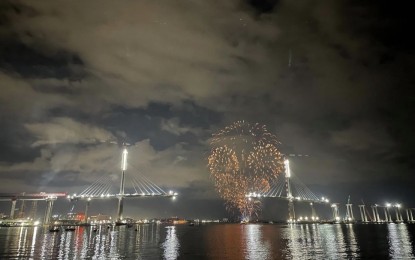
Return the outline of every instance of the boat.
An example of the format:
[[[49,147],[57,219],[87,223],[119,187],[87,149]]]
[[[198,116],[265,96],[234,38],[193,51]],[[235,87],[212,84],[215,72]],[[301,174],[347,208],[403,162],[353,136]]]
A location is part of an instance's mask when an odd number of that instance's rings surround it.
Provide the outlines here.
[[[49,230],[49,232],[59,232],[60,231],[59,227],[53,226],[55,227],[50,227]]]
[[[189,226],[194,226],[195,224],[196,223],[192,222],[187,225]]]
[[[76,228],[72,226],[69,226],[65,228],[65,231],[75,231]]]

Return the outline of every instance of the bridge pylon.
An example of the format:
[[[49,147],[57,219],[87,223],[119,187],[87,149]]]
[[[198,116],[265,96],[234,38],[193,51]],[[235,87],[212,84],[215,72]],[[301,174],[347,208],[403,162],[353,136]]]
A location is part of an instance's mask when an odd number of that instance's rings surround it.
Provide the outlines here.
[[[125,192],[125,172],[127,168],[127,158],[128,152],[125,146],[122,155],[121,170],[121,176],[120,191],[118,195],[118,207],[117,218],[117,222],[121,222],[123,218],[123,203]]]
[[[288,221],[290,222],[294,222],[295,220],[295,216],[294,199],[292,195],[291,187],[290,182],[291,173],[288,159],[285,159],[284,163],[285,169],[285,175],[286,189],[288,201]]]

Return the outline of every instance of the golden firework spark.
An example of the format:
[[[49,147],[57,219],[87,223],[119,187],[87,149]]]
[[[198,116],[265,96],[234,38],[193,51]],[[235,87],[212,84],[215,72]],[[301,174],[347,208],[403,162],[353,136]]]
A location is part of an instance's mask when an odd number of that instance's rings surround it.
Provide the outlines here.
[[[228,210],[234,212],[238,212],[243,219],[248,219],[259,212],[260,208],[260,201],[249,198],[245,196],[250,193],[267,192],[270,188],[270,184],[275,181],[278,176],[284,169],[283,159],[277,148],[279,143],[275,135],[271,134],[264,126],[257,123],[252,125],[244,121],[238,121],[213,134],[210,142],[211,152],[208,158],[208,165],[213,181],[218,192],[225,201]]]

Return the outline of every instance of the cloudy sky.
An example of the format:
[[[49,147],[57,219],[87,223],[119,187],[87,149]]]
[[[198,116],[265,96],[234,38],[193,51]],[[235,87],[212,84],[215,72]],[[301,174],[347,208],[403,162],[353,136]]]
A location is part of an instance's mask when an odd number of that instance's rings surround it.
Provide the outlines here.
[[[0,192],[54,191],[79,192],[103,175],[119,177],[121,147],[104,141],[129,142],[130,174],[141,173],[163,188],[177,190],[182,195],[174,202],[128,201],[127,214],[142,216],[226,216],[222,201],[218,198],[206,167],[209,151],[208,140],[212,133],[237,120],[262,123],[278,136],[283,154],[306,154],[310,156],[291,158],[292,171],[317,194],[323,194],[343,204],[351,194],[352,202],[382,203],[387,200],[415,205],[414,151],[414,81],[414,41],[411,36],[411,14],[402,1],[391,3],[387,1],[304,0],[154,1],[0,1]],[[105,205],[115,211],[115,201]],[[7,211],[9,206],[2,202],[0,207]],[[93,212],[102,211],[102,207],[92,207]],[[266,202],[272,208],[275,202]]]

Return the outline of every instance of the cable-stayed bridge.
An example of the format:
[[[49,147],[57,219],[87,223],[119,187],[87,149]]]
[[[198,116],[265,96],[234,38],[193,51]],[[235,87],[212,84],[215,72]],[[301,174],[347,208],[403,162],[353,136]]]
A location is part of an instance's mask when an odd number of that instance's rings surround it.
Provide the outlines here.
[[[86,201],[85,216],[86,220],[88,216],[88,211],[91,201],[96,200],[101,200],[118,199],[117,217],[116,224],[123,224],[124,198],[146,198],[163,197],[175,199],[178,193],[170,190],[166,191],[143,174],[135,167],[127,161],[128,154],[127,145],[123,144],[120,178],[114,175],[106,175],[99,178],[82,191],[78,193],[68,195],[66,192],[52,193],[47,193],[43,192],[37,193],[7,193],[0,194],[0,201],[12,201],[10,217],[12,220],[15,216],[16,202],[21,201],[19,212],[19,217],[24,216],[25,201],[34,201],[30,215],[35,217],[37,208],[37,200],[47,201],[47,205],[43,222],[46,224],[50,222],[54,201],[60,198],[64,197],[72,201]],[[127,166],[132,168],[127,175]]]
[[[114,183],[111,176],[104,176],[98,179],[79,194],[68,195],[69,200],[83,200],[87,201],[85,212],[86,219],[90,200],[103,199],[110,199],[114,198],[118,199],[117,219],[116,223],[122,223],[123,218],[124,200],[126,198],[161,197],[171,197],[174,199],[178,194],[172,191],[167,192],[143,175],[137,172],[133,175],[126,176],[127,166],[130,166],[127,161],[128,155],[128,151],[126,145],[122,151],[121,172],[121,179],[118,192],[115,191],[114,187]]]
[[[127,162],[128,148],[124,147],[122,154],[121,170],[118,177],[114,178],[114,174],[102,176],[96,180],[79,193],[69,195],[65,192],[47,193],[43,192],[37,193],[6,193],[0,194],[0,201],[12,201],[10,216],[12,220],[15,216],[16,205],[17,201],[21,201],[18,217],[24,216],[25,201],[32,201],[32,208],[30,212],[30,216],[36,216],[37,201],[42,200],[47,202],[47,206],[43,223],[49,223],[51,217],[53,204],[56,199],[65,197],[72,201],[86,201],[85,214],[85,219],[87,219],[88,211],[91,201],[96,200],[107,200],[114,199],[118,200],[117,219],[117,223],[122,223],[123,219],[124,199],[129,198],[144,198],[159,197],[174,198],[179,194],[173,191],[166,191],[143,174],[133,165]],[[284,166],[285,172],[273,183],[268,191],[264,192],[252,192],[246,195],[247,199],[253,199],[268,198],[282,200],[288,202],[288,223],[294,223],[308,221],[308,219],[296,218],[295,204],[300,203],[309,203],[311,207],[311,216],[309,220],[314,222],[318,222],[319,218],[315,211],[314,204],[322,204],[330,206],[332,211],[332,222],[338,222],[342,221],[352,223],[356,221],[353,212],[353,206],[350,202],[350,197],[346,205],[346,215],[344,218],[340,217],[339,208],[340,203],[331,203],[327,197],[319,197],[302,182],[296,175],[291,172],[289,160],[284,160]],[[383,205],[377,204],[371,205],[372,212],[369,212],[364,204],[358,205],[362,223],[375,223],[404,222],[401,211],[406,209],[406,220],[409,224],[415,222],[413,215],[414,208],[403,208],[401,204],[397,203],[386,203]],[[395,211],[396,219],[392,220],[392,211]],[[129,170],[127,175],[127,165]]]
[[[284,175],[279,178],[273,183],[268,191],[262,192],[253,192],[246,195],[249,199],[256,198],[272,198],[277,199],[284,200],[288,201],[288,222],[296,222],[294,202],[306,202],[310,203],[312,211],[312,215],[310,220],[319,220],[319,218],[316,214],[315,210],[313,206],[314,203],[325,204],[329,204],[329,199],[324,197],[319,197],[313,192],[296,176],[292,173],[290,167],[288,158],[284,162],[284,167],[285,171]]]
[[[262,192],[251,192],[245,196],[249,199],[271,198],[288,201],[288,223],[293,223],[307,221],[317,222],[320,221],[313,204],[325,204],[331,207],[332,213],[332,218],[330,221],[334,223],[344,222],[349,223],[354,223],[356,220],[353,211],[353,205],[350,201],[350,195],[346,205],[346,214],[343,218],[340,216],[339,203],[330,203],[330,200],[326,197],[319,197],[312,191],[295,175],[291,172],[289,159],[284,160],[284,174],[273,183],[268,191]],[[399,223],[404,221],[401,211],[403,208],[401,204],[397,203],[386,203],[383,205],[377,204],[371,205],[372,212],[369,212],[365,204],[358,205],[360,216],[360,221],[363,223],[386,223],[395,222]],[[301,203],[299,202],[309,203],[311,207],[311,214],[310,218],[296,218],[295,203]],[[405,208],[407,223],[414,223],[415,221],[413,214],[414,208]],[[384,217],[382,218],[379,213],[379,208],[383,209]],[[392,210],[394,210],[396,216],[395,220],[392,220]]]

